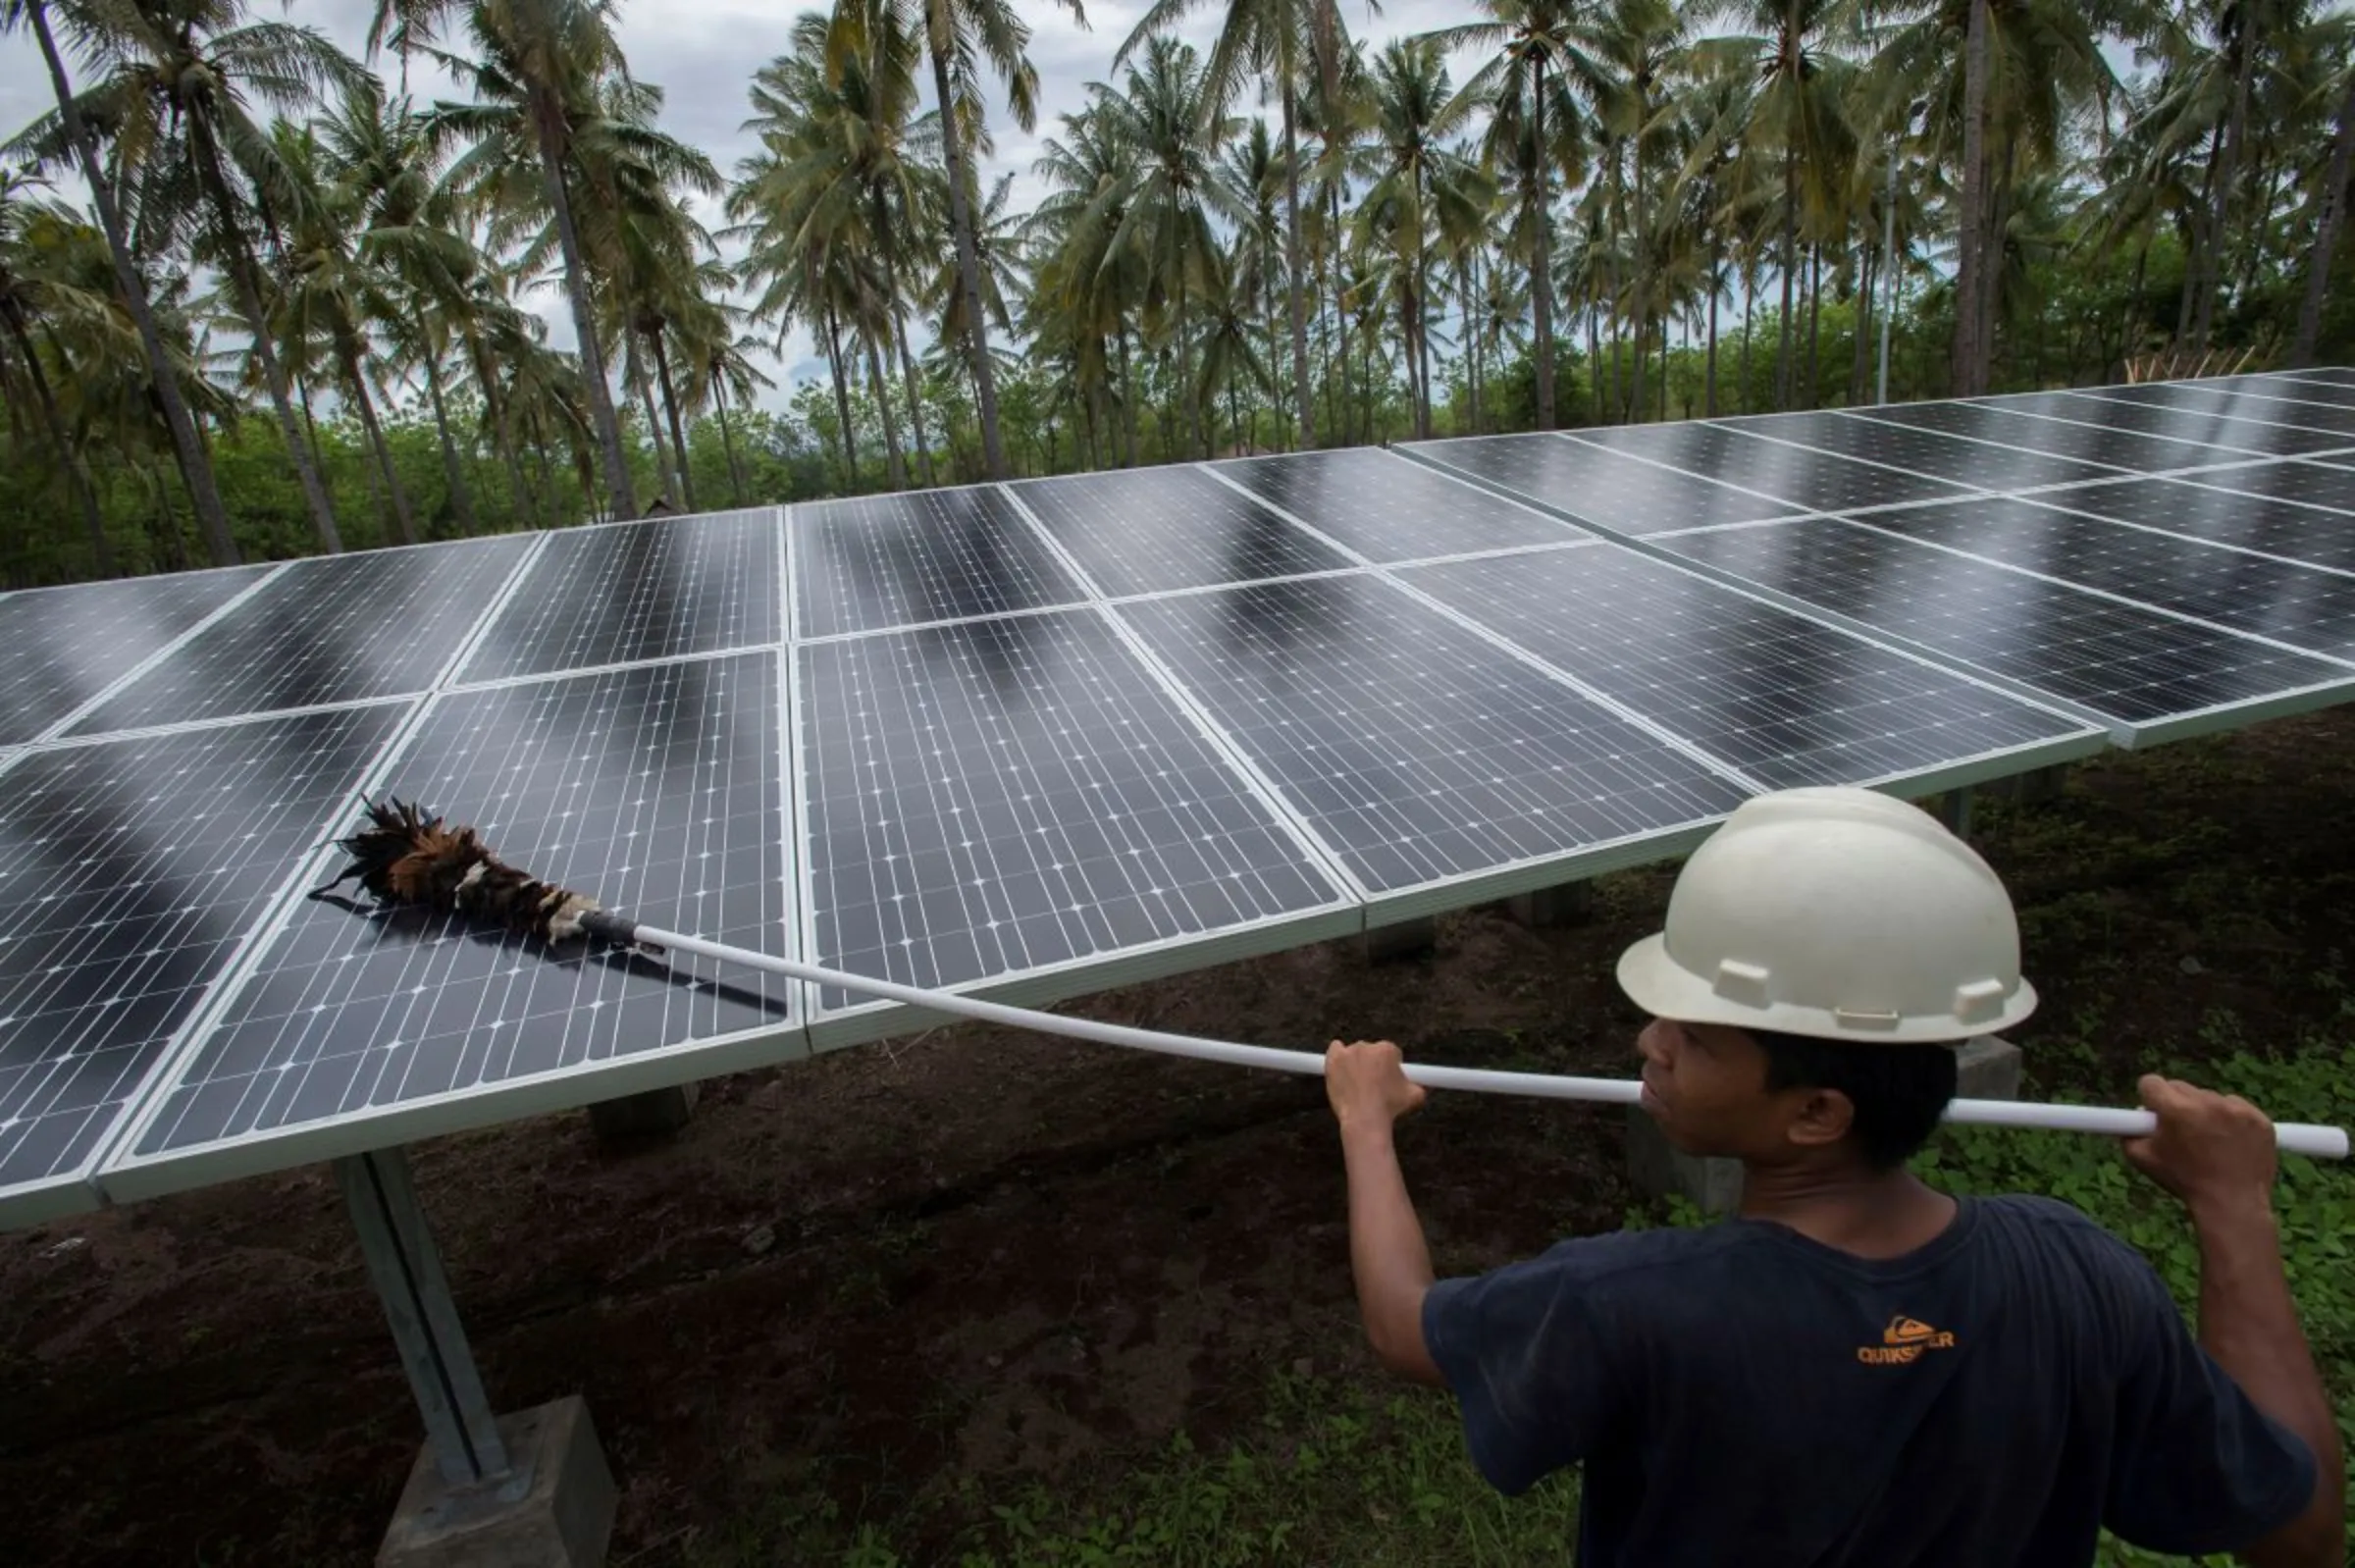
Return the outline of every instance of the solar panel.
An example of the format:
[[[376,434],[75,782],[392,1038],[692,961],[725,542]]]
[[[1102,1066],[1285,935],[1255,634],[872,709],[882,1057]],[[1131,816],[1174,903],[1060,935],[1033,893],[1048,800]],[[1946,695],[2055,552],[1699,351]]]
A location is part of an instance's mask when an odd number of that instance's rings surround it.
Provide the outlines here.
[[[773,507],[566,529],[552,533],[460,674],[467,681],[540,674],[762,646],[782,640],[778,595],[781,513]]]
[[[1680,748],[1513,655],[1376,575],[1297,580],[1133,601],[1117,609],[1369,896],[1369,906],[1400,917],[1554,882],[1603,864],[1657,857],[1699,835],[1751,792]]]
[[[1351,559],[1196,468],[1171,466],[1022,482],[1011,491],[1105,596],[1121,597],[1341,569],[1351,566]]]
[[[2343,700],[2355,678],[2347,667],[2048,582],[1836,519],[1803,519],[1795,522],[1670,537],[1662,546],[1679,555],[1852,620],[1876,634],[2071,704],[2104,720],[2125,741],[2149,741],[2209,725]]]
[[[987,981],[994,996],[1014,983],[1117,956],[1131,978],[1179,946],[1247,942],[1249,929],[1322,914],[1325,935],[1356,927],[1355,904],[1246,777],[1226,758],[1096,608],[956,624],[809,645],[799,651],[798,706],[802,758],[806,947],[822,966],[932,988]],[[904,1019],[833,1026],[833,1015],[877,1006],[837,988],[820,989],[811,1041],[826,1046],[905,1026]],[[1291,932],[1262,936],[1265,946],[1311,939]]]
[[[1872,527],[2276,641],[2307,651],[2341,657],[2355,653],[2355,579],[2281,560],[2164,535],[2024,499],[2001,499],[1881,513],[1865,520]]]
[[[1530,434],[1455,439],[1415,444],[1406,449],[1416,459],[1439,464],[1625,536],[1641,536],[1673,529],[1798,515],[1799,507],[1555,435]]]
[[[423,693],[462,648],[465,638],[538,541],[538,536],[516,535],[430,546],[298,559],[69,728],[76,735]]]
[[[1725,423],[1751,436],[1857,457],[1988,491],[2008,491],[2114,477],[2114,470],[2044,453],[2003,448],[1931,431],[1861,420],[1842,411],[1815,411],[1738,418]]]
[[[2249,388],[2276,396],[2294,398],[2300,401],[2345,407],[2355,406],[2355,385],[2299,376],[2270,375],[2246,379]]]
[[[653,1057],[693,1055],[696,1063],[659,1070],[675,1078],[710,1075],[799,1052],[794,981],[674,955],[660,963],[586,945],[565,955],[470,924],[363,905],[347,883],[337,898],[292,901],[231,986],[208,1033],[185,1054],[130,1138],[110,1179],[124,1195],[399,1141],[493,1120],[613,1097]],[[441,695],[384,771],[381,789],[477,827],[502,858],[654,924],[790,957],[779,737],[779,653],[762,651]]]
[[[796,585],[796,637],[823,637],[1081,602],[1089,597],[1003,493],[992,487],[973,487],[796,505],[790,509],[789,563]]]
[[[2307,367],[2296,371],[2279,373],[2290,378],[2304,381],[2309,380],[2329,384],[2355,388],[2355,369],[2343,366]]]
[[[408,704],[347,708],[102,741],[21,754],[0,777],[0,1221],[13,1224],[94,1205],[79,1176],[123,1120],[169,1046],[281,887],[349,803],[348,783],[391,735]]]
[[[2201,412],[2336,433],[2355,443],[2355,407],[2297,400],[2281,395],[2282,384],[2269,384],[2267,388],[2211,388],[2196,384],[2161,383],[2136,386],[2087,389],[2084,394],[2104,400]]]
[[[2346,439],[2327,430],[2295,428],[2285,423],[2264,423],[2203,410],[2156,406],[2062,392],[1994,399],[1987,405],[2004,411],[2070,421],[2111,430],[2132,431],[2169,440],[2201,444],[2226,451],[2258,455],[2288,455],[2344,445]]]
[[[2007,412],[1985,404],[1928,403],[1886,405],[1855,411],[1858,418],[1941,432],[2011,448],[2046,452],[2131,472],[2153,473],[2231,461],[2234,455],[2229,449],[2160,439],[2132,432]]]
[[[1417,467],[1397,455],[1371,448],[1360,447],[1218,463],[1210,470],[1270,502],[1358,557],[1378,564],[1551,544],[1582,537],[1569,527],[1507,501]]]
[[[19,592],[0,599],[0,744],[32,741],[265,577],[274,567],[258,565]]]
[[[2018,771],[2086,753],[2103,742],[2098,729],[1631,550],[1602,547],[1403,568],[1400,579],[1770,788],[1923,779],[1970,759],[2006,758],[1994,771]]]
[[[2331,463],[2304,459],[2220,468],[2182,477],[2182,482],[2213,490],[2276,498],[2355,514],[2355,482],[2345,469]]]
[[[2318,566],[2355,572],[2355,515],[2270,497],[2245,496],[2200,484],[2170,480],[2133,480],[2074,489],[2045,498],[2067,508],[2215,544],[2232,546]]]
[[[1963,486],[1842,456],[1758,440],[1740,427],[1672,423],[1610,428],[1582,432],[1575,439],[1651,460],[1813,510],[1846,510],[1967,494]]]

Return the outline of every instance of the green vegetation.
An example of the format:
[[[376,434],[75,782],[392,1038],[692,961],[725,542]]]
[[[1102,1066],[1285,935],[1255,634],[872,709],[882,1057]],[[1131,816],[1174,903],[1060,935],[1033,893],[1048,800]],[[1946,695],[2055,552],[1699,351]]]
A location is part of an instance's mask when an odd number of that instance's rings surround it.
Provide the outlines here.
[[[363,63],[301,21],[260,21],[247,0],[0,0],[0,25],[40,47],[61,103],[0,147],[0,586],[31,585],[636,515],[657,498],[690,509],[1311,445],[1873,401],[1885,323],[1894,399],[2344,354],[2355,341],[2344,207],[2355,161],[2355,18],[2314,1],[1810,0],[1801,5],[1485,0],[1470,23],[1372,46],[1332,0],[1224,4],[1207,51],[1174,37],[1200,0],[1158,0],[1077,109],[1040,127],[1037,208],[1012,206],[1012,173],[984,176],[993,97],[1034,129],[1033,8],[996,0],[846,0],[777,21],[776,54],[746,86],[757,150],[728,170],[661,129],[664,91],[630,73],[612,0],[381,0]],[[779,390],[759,368],[761,345],[792,331],[813,340],[827,375]],[[461,84],[454,102],[412,99],[405,67],[431,60]],[[538,311],[560,295],[576,347],[557,348]],[[67,177],[88,184],[88,211],[55,196]]]

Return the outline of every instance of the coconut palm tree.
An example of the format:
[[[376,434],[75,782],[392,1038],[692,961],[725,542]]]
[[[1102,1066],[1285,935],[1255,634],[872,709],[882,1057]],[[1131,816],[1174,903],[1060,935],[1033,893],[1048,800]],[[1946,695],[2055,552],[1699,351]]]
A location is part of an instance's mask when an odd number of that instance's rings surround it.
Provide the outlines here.
[[[70,377],[76,369],[56,351],[54,335],[46,331],[51,317],[66,311],[91,312],[103,309],[103,302],[83,296],[48,265],[45,229],[73,221],[71,214],[30,194],[44,183],[16,171],[0,170],[0,328],[14,356],[0,377],[12,403],[22,406],[27,386],[53,449],[66,489],[86,529],[97,575],[114,576],[114,556],[83,454],[61,414],[46,360],[53,359]],[[35,340],[37,332],[50,340],[47,351]]]

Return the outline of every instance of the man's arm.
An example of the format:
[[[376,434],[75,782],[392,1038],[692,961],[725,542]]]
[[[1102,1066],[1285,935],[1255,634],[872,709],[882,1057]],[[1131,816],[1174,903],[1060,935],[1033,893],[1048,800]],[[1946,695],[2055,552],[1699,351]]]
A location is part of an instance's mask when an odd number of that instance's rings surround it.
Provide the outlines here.
[[[1414,1381],[1442,1388],[1446,1384],[1425,1342],[1422,1324],[1423,1302],[1435,1280],[1425,1239],[1395,1156],[1394,1121],[1423,1104],[1425,1090],[1405,1077],[1398,1048],[1388,1041],[1348,1045],[1335,1041],[1329,1048],[1326,1076],[1329,1098],[1339,1124],[1347,1177],[1352,1264],[1362,1317],[1370,1342],[1386,1367]]]
[[[2125,1146],[2128,1160],[2185,1203],[2201,1252],[2198,1335],[2201,1345],[2261,1410],[2305,1441],[2318,1463],[2317,1486],[2304,1513],[2273,1535],[2235,1554],[2254,1568],[2341,1568],[2345,1560],[2345,1467],[2334,1414],[2300,1327],[2282,1262],[2271,1194],[2276,1164],[2273,1131],[2265,1116],[2246,1102],[2151,1075],[2142,1082],[2143,1101],[2160,1119],[2159,1131]]]

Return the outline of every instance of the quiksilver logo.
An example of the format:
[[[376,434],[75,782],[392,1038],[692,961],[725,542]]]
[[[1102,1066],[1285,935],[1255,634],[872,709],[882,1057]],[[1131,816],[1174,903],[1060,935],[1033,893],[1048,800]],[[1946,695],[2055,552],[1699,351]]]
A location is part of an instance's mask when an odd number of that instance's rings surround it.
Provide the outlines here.
[[[1904,1365],[1916,1361],[1927,1351],[1954,1347],[1957,1341],[1954,1333],[1936,1330],[1922,1321],[1900,1314],[1893,1318],[1884,1330],[1881,1344],[1860,1346],[1857,1351],[1858,1361],[1867,1365]]]

